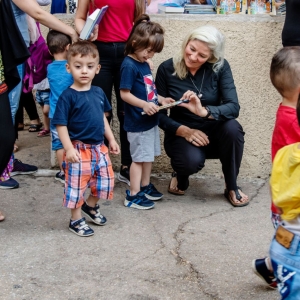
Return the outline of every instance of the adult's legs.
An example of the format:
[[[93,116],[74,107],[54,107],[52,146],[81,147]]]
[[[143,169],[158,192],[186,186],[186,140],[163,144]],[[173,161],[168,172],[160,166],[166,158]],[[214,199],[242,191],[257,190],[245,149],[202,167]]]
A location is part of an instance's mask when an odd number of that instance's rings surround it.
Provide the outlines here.
[[[99,52],[100,58],[101,69],[99,73],[95,77],[92,83],[93,85],[101,87],[109,101],[111,104],[112,90],[114,86],[117,102],[117,115],[119,120],[120,128],[121,157],[121,164],[125,166],[129,166],[132,162],[129,149],[129,143],[127,139],[127,134],[123,128],[124,120],[124,116],[123,101],[120,96],[119,85],[120,87],[120,69],[122,62],[124,58],[124,43],[109,43],[95,42]],[[112,112],[109,112],[108,120],[110,121],[112,117]]]
[[[10,105],[8,96],[8,92],[4,92],[6,93],[0,94],[0,174],[2,174],[8,163],[13,152],[13,147],[15,139],[15,135],[14,128],[12,120]]]
[[[224,176],[226,185],[229,190],[235,190],[237,187],[237,178],[243,154],[244,144],[244,134],[242,126],[235,120],[229,120],[225,122],[220,122],[209,135],[210,143],[206,148],[207,157],[215,156],[213,158],[219,157],[222,164],[222,169]]]
[[[15,118],[19,105],[20,98],[22,89],[22,82],[24,75],[24,64],[21,64],[17,66],[18,72],[21,79],[20,83],[12,90],[10,92],[8,96],[9,96],[10,105],[11,109],[11,114],[13,122],[14,124],[15,122]]]
[[[224,176],[227,190],[229,194],[230,199],[237,204],[239,204],[242,202],[248,202],[248,196],[244,194],[241,190],[237,188],[237,177],[239,173],[240,166],[243,154],[244,144],[244,132],[242,126],[235,120],[229,120],[225,122],[220,122],[216,124],[208,135],[210,140],[210,144],[206,148],[207,157],[213,156],[214,158],[219,157],[222,165],[222,169]],[[235,191],[239,191],[238,192],[242,198],[237,202],[237,195]]]
[[[178,136],[176,136],[169,138],[165,139],[164,147],[167,154],[171,160],[171,165],[173,169],[177,174],[177,182],[178,180],[177,188],[182,191],[186,190],[189,185],[189,176],[196,173],[201,170],[204,166],[206,156],[204,147],[198,147],[194,146],[183,138]]]

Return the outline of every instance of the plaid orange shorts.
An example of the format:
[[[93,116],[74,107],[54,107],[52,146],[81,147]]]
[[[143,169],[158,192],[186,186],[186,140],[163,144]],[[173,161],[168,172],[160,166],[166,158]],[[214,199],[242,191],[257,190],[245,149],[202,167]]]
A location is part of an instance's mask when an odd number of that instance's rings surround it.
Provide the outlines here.
[[[79,141],[72,142],[75,149],[77,149],[80,154],[80,163],[66,163],[64,154],[64,158],[63,166],[65,173],[65,187],[63,203],[63,207],[74,208],[81,207],[84,202],[84,194],[89,185],[92,196],[104,199],[113,199],[114,174],[108,153],[108,149],[104,144],[94,145],[85,144]]]

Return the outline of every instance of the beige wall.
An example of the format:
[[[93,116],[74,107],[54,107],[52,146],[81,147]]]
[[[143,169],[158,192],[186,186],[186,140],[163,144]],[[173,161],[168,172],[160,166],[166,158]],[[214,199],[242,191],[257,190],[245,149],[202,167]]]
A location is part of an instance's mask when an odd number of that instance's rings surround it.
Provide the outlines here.
[[[154,56],[154,63],[156,68],[162,61],[173,56],[175,52],[179,50],[182,40],[189,30],[199,26],[209,24],[218,28],[226,37],[226,47],[225,56],[231,65],[238,93],[241,109],[239,119],[246,133],[245,138],[245,150],[239,176],[247,177],[268,176],[270,171],[270,145],[276,110],[281,99],[271,84],[269,77],[269,67],[272,56],[281,46],[281,32],[283,24],[283,17],[263,15],[256,16],[240,15],[231,15],[227,16],[219,15],[152,15],[151,19],[161,24],[165,29],[165,46],[163,52]],[[154,162],[154,172],[170,172],[169,158],[164,154]],[[211,160],[206,162],[206,167],[202,170],[201,174],[221,175],[221,166],[217,160]],[[72,24],[73,15],[56,15],[65,22]],[[117,118],[113,122],[114,131],[117,132],[118,125]],[[116,170],[120,163],[118,158],[113,160]]]

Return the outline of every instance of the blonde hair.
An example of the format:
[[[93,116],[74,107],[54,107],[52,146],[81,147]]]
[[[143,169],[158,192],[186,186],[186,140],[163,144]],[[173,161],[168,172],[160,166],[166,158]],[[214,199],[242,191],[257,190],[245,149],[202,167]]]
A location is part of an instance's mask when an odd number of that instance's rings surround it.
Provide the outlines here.
[[[223,35],[219,30],[212,26],[207,25],[205,26],[199,27],[191,31],[185,38],[182,43],[181,49],[179,53],[173,57],[173,65],[175,70],[174,75],[176,75],[181,79],[185,79],[188,73],[188,69],[185,63],[184,58],[185,50],[188,43],[193,40],[197,40],[203,42],[207,45],[211,52],[211,56],[207,62],[213,64],[213,71],[217,73],[222,67],[224,63],[224,53],[225,39]]]

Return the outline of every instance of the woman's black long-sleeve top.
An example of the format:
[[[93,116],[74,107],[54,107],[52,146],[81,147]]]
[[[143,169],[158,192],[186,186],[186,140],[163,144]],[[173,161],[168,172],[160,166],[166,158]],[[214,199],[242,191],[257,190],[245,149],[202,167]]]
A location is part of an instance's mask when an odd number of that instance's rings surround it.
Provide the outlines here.
[[[206,106],[210,109],[211,113],[215,120],[202,118],[194,114],[184,107],[177,106],[171,109],[168,117],[166,110],[161,110],[159,118],[159,127],[164,130],[167,134],[175,135],[179,126],[184,125],[190,128],[197,129],[207,132],[207,130],[214,120],[225,121],[230,119],[234,119],[238,117],[240,108],[231,69],[228,62],[224,59],[224,65],[216,74],[212,69],[212,63],[204,63],[194,76],[189,73],[185,79],[181,80],[174,74],[173,59],[171,58],[161,64],[158,68],[155,81],[158,94],[163,97],[170,97],[178,101],[187,90],[191,90],[198,94],[199,90],[202,94],[201,101],[202,105]]]

